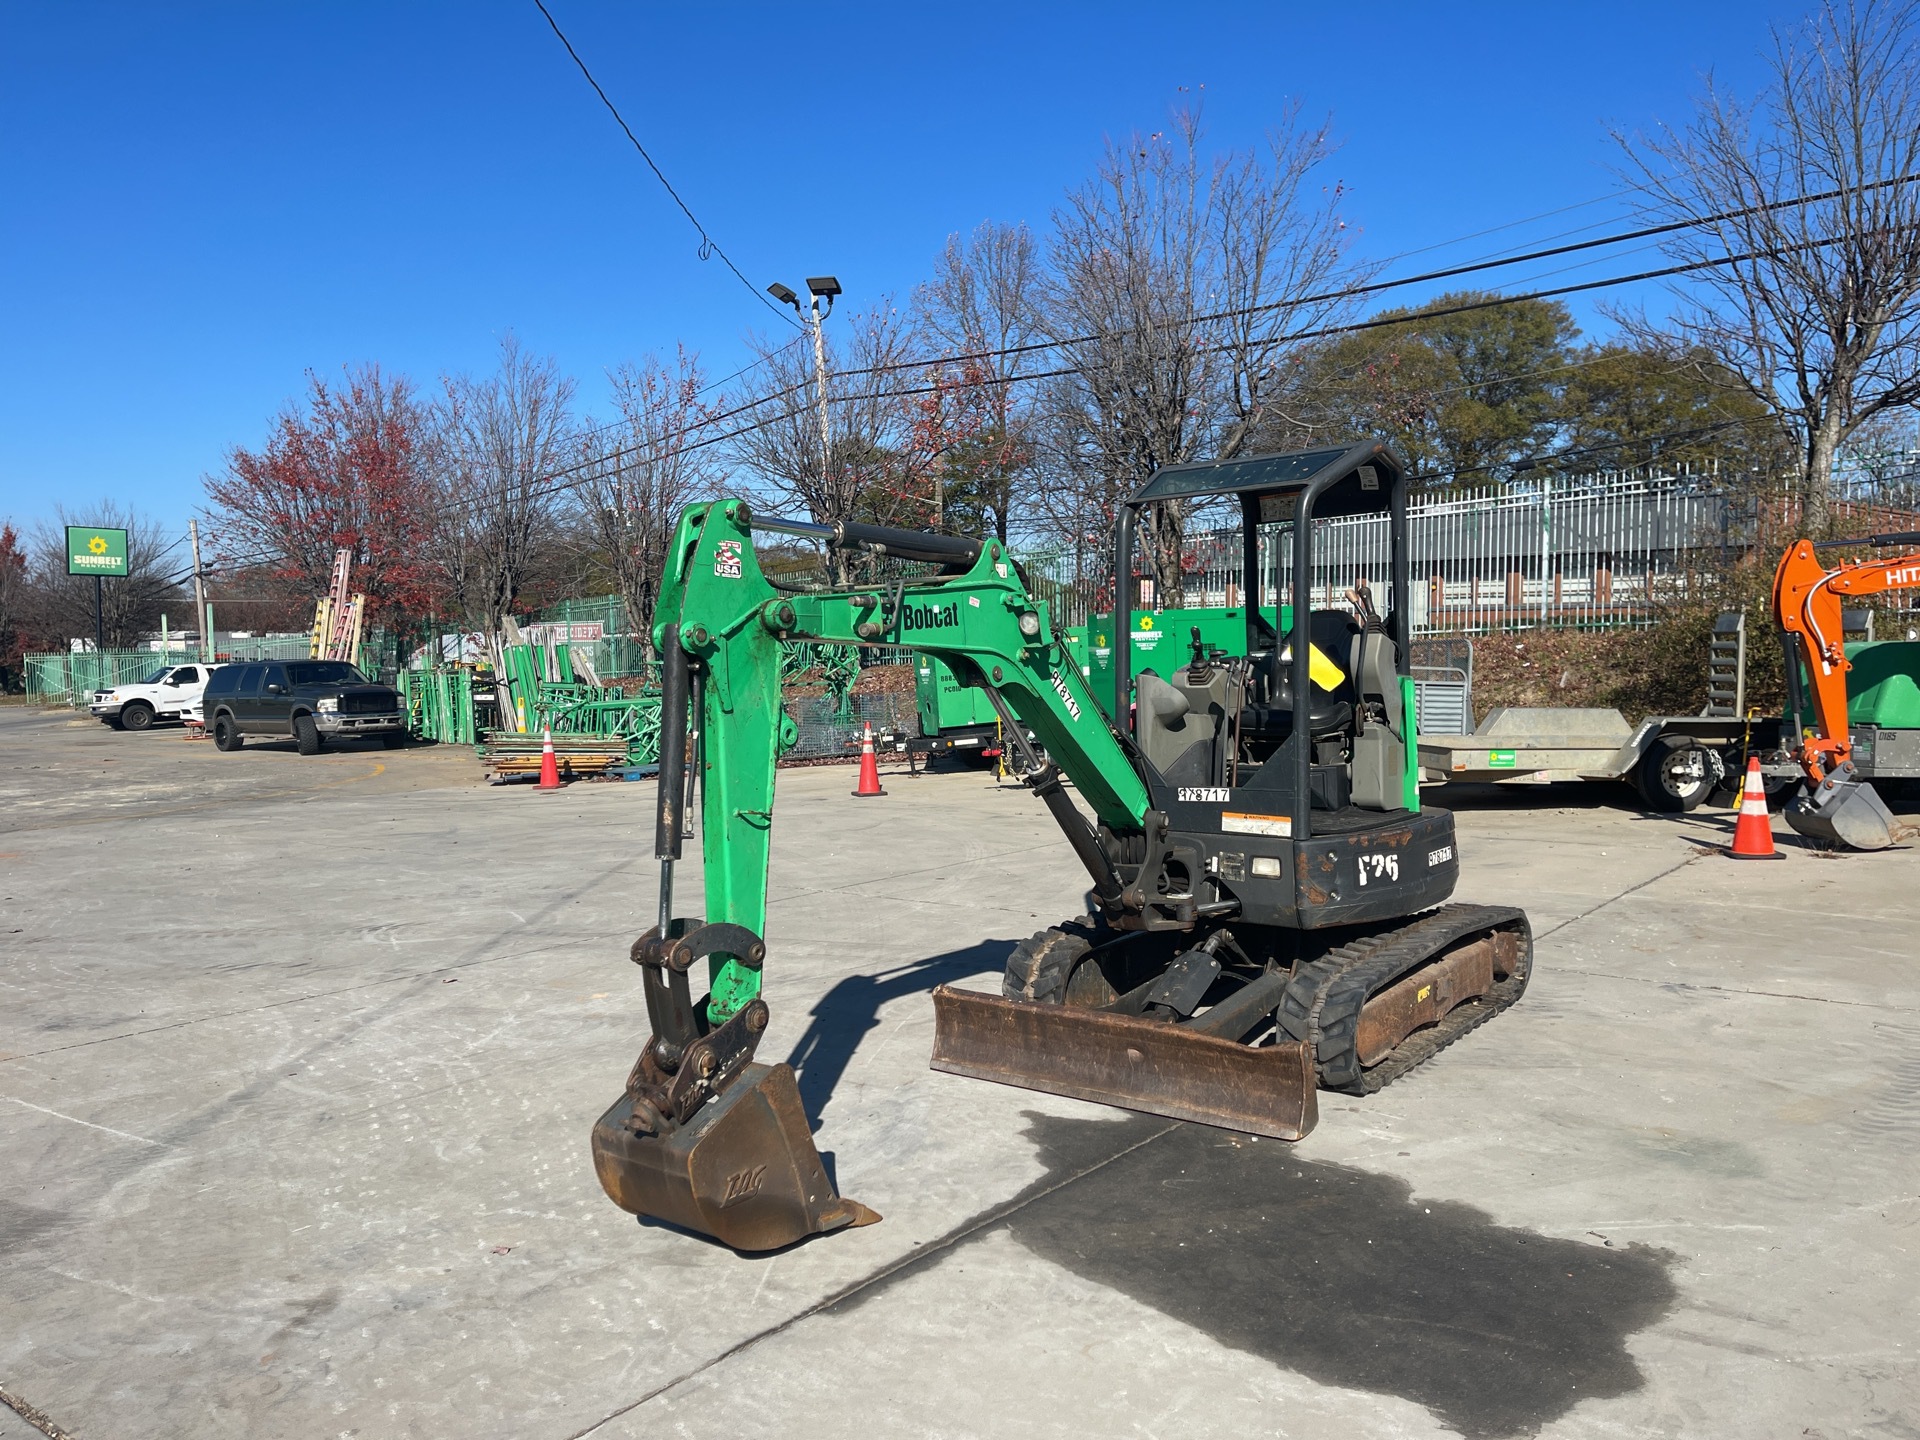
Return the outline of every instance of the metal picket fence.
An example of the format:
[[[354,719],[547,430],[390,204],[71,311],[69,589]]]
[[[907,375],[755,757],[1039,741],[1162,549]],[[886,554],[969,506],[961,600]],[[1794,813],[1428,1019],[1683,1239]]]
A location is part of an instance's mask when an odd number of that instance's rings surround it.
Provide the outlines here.
[[[1703,554],[1748,543],[1753,505],[1704,477],[1617,473],[1426,492],[1408,507],[1412,628],[1417,635],[1552,626],[1592,628],[1644,627],[1654,622],[1661,602],[1683,595]],[[1363,577],[1382,591],[1387,577],[1390,526],[1384,516],[1329,520],[1317,529],[1311,592],[1315,606],[1339,606],[1342,592]],[[1180,597],[1149,600],[1151,585],[1145,587],[1141,604],[1236,605],[1245,593],[1240,533],[1234,528],[1191,532],[1184,538]],[[1111,578],[1070,553],[1021,558],[1062,624],[1079,623],[1089,606],[1105,610]],[[1262,594],[1291,593],[1291,533],[1274,526],[1261,536]]]

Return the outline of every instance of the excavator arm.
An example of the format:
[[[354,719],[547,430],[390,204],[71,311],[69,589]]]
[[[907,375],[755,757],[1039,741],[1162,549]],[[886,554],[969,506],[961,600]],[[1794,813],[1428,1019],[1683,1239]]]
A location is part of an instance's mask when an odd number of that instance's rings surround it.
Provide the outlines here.
[[[1028,778],[1089,870],[1097,904],[1119,918],[1129,900],[1101,838],[1061,787],[1061,766],[1103,828],[1119,837],[1138,835],[1156,818],[1139,773],[1000,543],[847,524],[829,527],[754,517],[746,501],[729,498],[683,511],[667,557],[654,632],[663,667],[660,778],[655,847],[661,866],[659,921],[631,949],[642,972],[652,1032],[621,1097],[593,1129],[593,1154],[602,1186],[620,1207],[710,1234],[742,1250],[768,1249],[878,1216],[834,1192],[813,1145],[790,1067],[752,1063],[769,1014],[760,994],[765,951],[766,893],[777,758],[797,737],[781,706],[780,653],[786,640],[902,647],[933,655],[991,696],[1016,736],[1030,729],[1051,757]],[[763,573],[752,541],[755,528],[938,565],[935,575],[849,588],[782,590]],[[673,905],[674,866],[680,858],[689,769],[699,785],[705,918],[677,918]],[[690,972],[703,964],[708,994],[696,1002]]]
[[[927,653],[983,688],[1034,734],[1104,825],[1118,834],[1140,830],[1148,811],[1147,791],[1063,645],[1053,639],[1045,606],[1031,598],[1000,544],[873,530],[925,558],[939,557],[950,573],[879,585],[798,593],[778,590],[763,574],[752,541],[753,517],[747,502],[735,499],[689,508],[680,519],[667,560],[654,635],[667,664],[690,669],[689,704],[703,753],[693,758],[700,785],[707,918],[763,936],[776,759],[795,742],[792,722],[780,708],[780,647],[786,641],[892,646]],[[758,970],[736,955],[712,954],[710,1021],[727,1021],[758,993]],[[1042,781],[1042,797],[1059,796],[1054,810],[1090,867],[1098,890],[1116,884],[1077,809]],[[826,528],[772,520],[768,526],[809,534]],[[676,727],[663,713],[663,734]]]
[[[1896,841],[1899,826],[1876,794],[1854,774],[1846,678],[1851,666],[1842,646],[1844,603],[1900,589],[1920,588],[1920,552],[1829,566],[1818,557],[1820,548],[1869,546],[1880,548],[1920,543],[1920,532],[1902,532],[1822,545],[1802,538],[1789,548],[1777,567],[1773,591],[1775,623],[1790,640],[1789,667],[1797,660],[1807,677],[1814,725],[1797,744],[1795,755],[1807,778],[1808,794],[1785,811],[1790,825],[1803,834],[1856,849],[1882,849]]]

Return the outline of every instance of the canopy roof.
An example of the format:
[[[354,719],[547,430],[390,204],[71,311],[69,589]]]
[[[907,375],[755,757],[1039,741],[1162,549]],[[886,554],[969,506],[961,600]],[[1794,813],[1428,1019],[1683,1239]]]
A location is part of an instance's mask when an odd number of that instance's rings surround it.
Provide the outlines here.
[[[1383,442],[1369,441],[1338,448],[1320,448],[1166,467],[1156,472],[1128,503],[1136,507],[1157,501],[1232,494],[1298,493],[1314,487],[1319,493],[1334,492],[1325,504],[1315,503],[1314,512],[1319,515],[1362,513],[1389,508],[1391,493],[1404,482],[1404,468]]]

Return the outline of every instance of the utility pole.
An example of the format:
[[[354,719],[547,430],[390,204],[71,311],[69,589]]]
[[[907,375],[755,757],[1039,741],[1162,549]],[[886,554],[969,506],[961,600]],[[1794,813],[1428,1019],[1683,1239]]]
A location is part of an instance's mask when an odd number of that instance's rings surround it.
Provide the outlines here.
[[[197,520],[190,519],[189,526],[193,560],[193,577],[196,612],[196,627],[201,633],[202,662],[211,664],[213,657],[213,639],[210,632],[197,525]]]

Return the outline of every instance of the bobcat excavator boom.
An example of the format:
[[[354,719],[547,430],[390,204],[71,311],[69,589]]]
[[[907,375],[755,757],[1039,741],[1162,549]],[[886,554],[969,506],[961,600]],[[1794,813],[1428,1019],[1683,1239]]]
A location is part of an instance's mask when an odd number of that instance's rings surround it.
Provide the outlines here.
[[[1865,547],[1882,548],[1920,543],[1920,532],[1902,532],[1849,541],[1815,542],[1803,539],[1790,546],[1777,567],[1773,592],[1774,619],[1789,642],[1786,668],[1790,711],[1802,714],[1801,670],[1811,690],[1812,728],[1801,737],[1795,755],[1806,776],[1806,793],[1789,803],[1783,813],[1790,826],[1803,835],[1849,849],[1878,851],[1896,843],[1904,830],[1870,784],[1857,776],[1853,763],[1846,677],[1852,666],[1842,643],[1844,601],[1920,586],[1920,551],[1830,567],[1817,556],[1820,549]]]
[[[1527,920],[1511,907],[1444,905],[1458,872],[1451,815],[1419,806],[1412,755],[1412,685],[1405,677],[1407,595],[1403,472],[1376,444],[1164,471],[1132,501],[1118,528],[1117,584],[1132,588],[1131,534],[1141,507],[1206,495],[1241,508],[1248,539],[1247,655],[1227,659],[1194,640],[1191,662],[1168,675],[1138,674],[1138,720],[1129,718],[1128,648],[1118,647],[1116,725],[1098,704],[1000,542],[845,523],[829,526],[758,517],[739,498],[692,506],[681,515],[666,563],[654,634],[663,660],[662,742],[655,847],[661,868],[659,922],[635,943],[652,1031],[620,1097],[594,1127],[592,1151],[603,1188],[620,1207],[712,1235],[741,1250],[762,1250],[879,1217],[835,1193],[812,1142],[791,1068],[752,1060],[769,1018],[761,990],[776,759],[797,737],[780,704],[780,646],[787,640],[909,648],[930,655],[986,694],[1019,744],[1034,736],[1028,779],[1090,876],[1089,911],[1016,947],[999,997],[941,986],[935,993],[935,1069],[1293,1140],[1316,1123],[1316,1086],[1370,1092],[1519,997],[1531,962]],[[1261,610],[1257,534],[1293,526],[1294,576],[1312,576],[1309,529],[1318,504],[1327,515],[1390,514],[1396,559],[1386,620],[1359,579],[1352,612],[1310,609],[1310,589],[1296,577],[1292,605]],[[810,591],[774,586],[759,568],[753,532],[793,535],[933,568],[912,578]],[[698,779],[705,915],[676,916],[672,897],[690,771]]]

